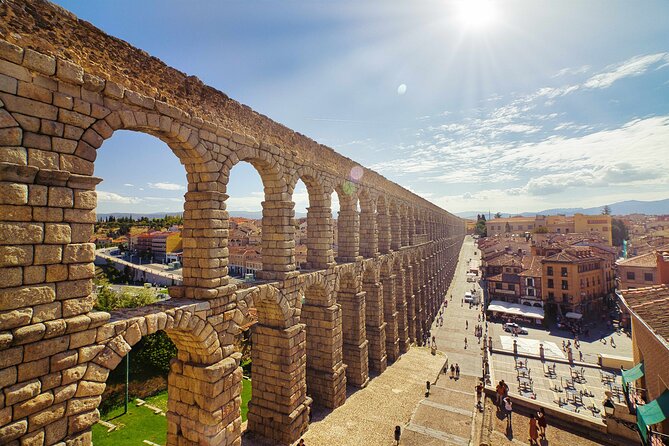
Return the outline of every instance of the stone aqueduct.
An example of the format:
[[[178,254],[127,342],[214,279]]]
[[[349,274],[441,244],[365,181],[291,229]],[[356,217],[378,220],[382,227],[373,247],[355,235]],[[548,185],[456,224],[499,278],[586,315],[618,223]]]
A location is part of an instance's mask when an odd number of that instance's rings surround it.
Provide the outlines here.
[[[355,181],[350,174],[356,163],[276,123],[122,41],[109,36],[54,5],[38,0],[10,0],[0,3],[0,299],[0,443],[20,445],[91,444],[91,426],[99,419],[98,407],[108,374],[141,337],[163,329],[179,347],[169,375],[168,445],[224,445],[241,443],[240,384],[242,374],[234,341],[251,307],[257,308],[258,322],[253,329],[253,392],[247,428],[280,444],[295,441],[307,428],[311,402],[335,409],[346,400],[346,385],[365,386],[371,370],[379,374],[415,342],[419,342],[449,284],[464,235],[463,221],[368,169]],[[166,143],[186,169],[188,184],[184,208],[184,286],[170,288],[171,299],[163,304],[111,314],[93,310],[94,245],[88,243],[96,218],[96,186],[101,180],[93,176],[96,150],[118,129],[150,133]],[[241,160],[253,164],[262,177],[265,192],[262,227],[263,279],[254,288],[238,289],[227,278],[228,223],[226,185],[230,169]],[[296,271],[292,191],[299,178],[308,188],[308,271]],[[333,191],[339,195],[338,257],[333,258],[330,198]]]

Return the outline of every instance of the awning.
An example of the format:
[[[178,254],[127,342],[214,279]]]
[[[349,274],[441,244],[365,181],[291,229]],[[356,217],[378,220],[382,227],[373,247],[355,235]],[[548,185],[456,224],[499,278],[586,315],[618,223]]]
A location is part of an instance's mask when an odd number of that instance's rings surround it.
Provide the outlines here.
[[[571,312],[567,312],[565,316],[568,318],[573,319],[579,320],[581,319],[583,315],[579,313]]]
[[[669,390],[665,390],[658,398],[647,404],[637,406],[637,424],[645,443],[648,439],[648,427],[661,422],[665,420],[669,414]]]
[[[628,384],[635,381],[640,378],[644,376],[644,366],[642,362],[627,370],[621,370],[622,374],[622,381],[624,390],[627,391]]]
[[[487,309],[489,311],[502,313],[517,316],[543,320],[544,318],[544,309],[539,308],[496,300],[492,300]]]

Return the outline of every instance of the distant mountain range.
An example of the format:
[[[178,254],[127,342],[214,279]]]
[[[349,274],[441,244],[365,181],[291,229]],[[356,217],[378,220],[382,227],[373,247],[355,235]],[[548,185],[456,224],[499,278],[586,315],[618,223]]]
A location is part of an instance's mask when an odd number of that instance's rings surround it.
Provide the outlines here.
[[[645,214],[648,215],[664,215],[669,214],[669,198],[663,200],[649,201],[629,200],[608,204],[613,215]],[[554,215],[559,214],[572,215],[576,213],[591,215],[601,214],[604,205],[598,207],[584,208],[557,208],[544,210],[539,212],[507,213],[502,213],[502,217],[517,216],[525,216],[529,217],[537,215]],[[470,211],[457,213],[455,214],[464,218],[475,218],[479,214],[485,214],[488,218],[488,211]],[[491,211],[492,216],[498,211]]]

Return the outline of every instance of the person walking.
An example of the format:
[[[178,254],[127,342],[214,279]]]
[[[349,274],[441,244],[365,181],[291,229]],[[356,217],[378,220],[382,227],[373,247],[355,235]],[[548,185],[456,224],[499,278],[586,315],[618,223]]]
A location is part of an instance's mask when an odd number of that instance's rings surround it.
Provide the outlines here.
[[[547,422],[545,414],[545,411],[543,407],[541,407],[537,414],[538,422],[539,432],[543,440],[544,439],[546,438],[546,432]]]
[[[503,381],[499,381],[498,385],[496,387],[496,404],[500,409],[502,406],[502,402],[504,394],[504,385]]]
[[[480,410],[481,408],[481,399],[483,390],[483,386],[482,382],[479,382],[475,388],[476,392],[477,400],[476,408]]]
[[[466,329],[468,329],[468,320],[466,320]]]
[[[464,341],[464,349],[467,349],[467,339],[465,336]]]
[[[452,364],[451,363],[450,370],[450,378],[453,379],[455,375],[455,366]]]
[[[459,365],[457,362],[455,365],[456,377],[456,379],[459,379],[460,377],[460,370]]]
[[[529,437],[530,445],[538,445],[538,432],[537,421],[534,414],[531,414],[530,418],[529,429]]]
[[[513,408],[512,403],[509,397],[507,396],[506,396],[503,401],[504,405],[505,415],[507,422],[507,426],[511,426],[512,406]]]

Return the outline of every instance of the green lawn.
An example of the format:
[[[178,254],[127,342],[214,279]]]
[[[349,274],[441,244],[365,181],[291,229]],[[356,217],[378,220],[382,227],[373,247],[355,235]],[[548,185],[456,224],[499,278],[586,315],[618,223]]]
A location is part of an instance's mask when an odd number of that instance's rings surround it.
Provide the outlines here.
[[[123,407],[117,408],[102,416],[102,419],[120,426],[116,431],[108,433],[106,428],[99,424],[93,426],[93,441],[96,446],[142,445],[144,440],[148,440],[163,446],[166,442],[167,421],[165,416],[155,414],[149,409],[143,406],[138,408],[132,400],[129,404],[128,413],[122,416]],[[246,421],[248,409],[248,402],[251,397],[251,381],[243,378],[242,399],[242,420]],[[167,412],[167,390],[146,399],[147,403]]]

